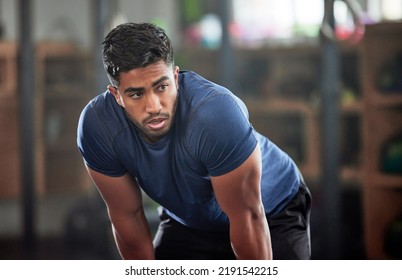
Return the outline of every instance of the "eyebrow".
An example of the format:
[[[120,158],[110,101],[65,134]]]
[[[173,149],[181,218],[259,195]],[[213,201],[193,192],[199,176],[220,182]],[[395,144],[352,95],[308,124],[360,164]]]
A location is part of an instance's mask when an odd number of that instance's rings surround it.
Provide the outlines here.
[[[125,89],[124,92],[125,93],[139,92],[145,90],[145,88],[143,87],[129,87]],[[167,76],[162,76],[162,77],[152,83],[152,87],[154,87],[164,81],[169,79],[169,77]]]

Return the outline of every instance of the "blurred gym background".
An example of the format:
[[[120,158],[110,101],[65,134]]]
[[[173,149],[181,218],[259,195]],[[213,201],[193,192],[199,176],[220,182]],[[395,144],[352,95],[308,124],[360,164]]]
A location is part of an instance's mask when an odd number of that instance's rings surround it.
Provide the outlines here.
[[[152,22],[166,29],[175,46],[176,62],[182,69],[194,70],[209,79],[226,86],[247,103],[253,125],[275,142],[295,159],[313,193],[311,229],[313,259],[402,259],[402,2],[397,0],[92,0],[0,0],[0,259],[119,259],[114,243],[105,207],[96,189],[88,178],[76,146],[76,124],[81,110],[90,99],[105,90],[108,82],[102,66],[100,45],[105,34],[118,24],[127,21]],[[158,223],[157,205],[144,195],[144,202],[149,222],[154,232]]]

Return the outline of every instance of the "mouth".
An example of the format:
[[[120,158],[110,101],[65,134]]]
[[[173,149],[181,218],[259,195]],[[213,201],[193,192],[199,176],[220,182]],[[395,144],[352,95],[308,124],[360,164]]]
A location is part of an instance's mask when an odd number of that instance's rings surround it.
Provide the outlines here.
[[[162,129],[165,125],[167,121],[167,118],[163,118],[159,117],[160,118],[154,118],[146,122],[146,126],[151,130],[158,130]]]

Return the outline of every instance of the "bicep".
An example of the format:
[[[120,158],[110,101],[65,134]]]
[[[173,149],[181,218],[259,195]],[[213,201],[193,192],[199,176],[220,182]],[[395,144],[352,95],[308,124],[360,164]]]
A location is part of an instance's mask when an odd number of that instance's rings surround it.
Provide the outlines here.
[[[255,211],[261,211],[261,195],[260,191],[261,175],[261,157],[259,145],[257,145],[249,157],[238,167],[232,171],[220,176],[212,176],[211,180],[216,198],[222,209],[226,213],[231,220],[236,219],[243,215],[254,214]]]
[[[88,172],[100,193],[107,206],[109,214],[111,217],[122,217],[131,215],[142,209],[142,197],[140,189],[132,177],[128,174],[118,177],[113,177],[105,175],[87,167]]]
[[[233,250],[238,259],[272,259],[272,253],[268,223],[265,217],[265,213],[261,198],[260,190],[261,172],[261,158],[259,146],[258,144],[251,155],[236,169],[226,174],[216,177],[211,178],[217,200],[223,210],[229,218],[230,224],[230,237]]]
[[[211,176],[217,176],[225,174],[239,166],[247,159],[254,149],[257,143],[252,126],[240,106],[232,96],[220,94],[208,99],[202,107],[198,108],[191,117],[191,125],[187,134],[188,138],[187,142],[195,158],[203,164]]]

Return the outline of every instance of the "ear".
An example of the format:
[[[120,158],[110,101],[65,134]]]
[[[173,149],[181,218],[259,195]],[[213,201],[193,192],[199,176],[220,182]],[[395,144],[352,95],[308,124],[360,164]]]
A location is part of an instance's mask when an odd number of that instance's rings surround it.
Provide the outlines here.
[[[107,89],[110,91],[115,98],[117,103],[121,106],[124,107],[123,104],[121,97],[121,96],[118,91],[116,87],[111,85],[108,85]]]
[[[178,80],[180,68],[177,66],[175,66],[174,71],[174,78],[176,86],[177,90],[178,88]]]

